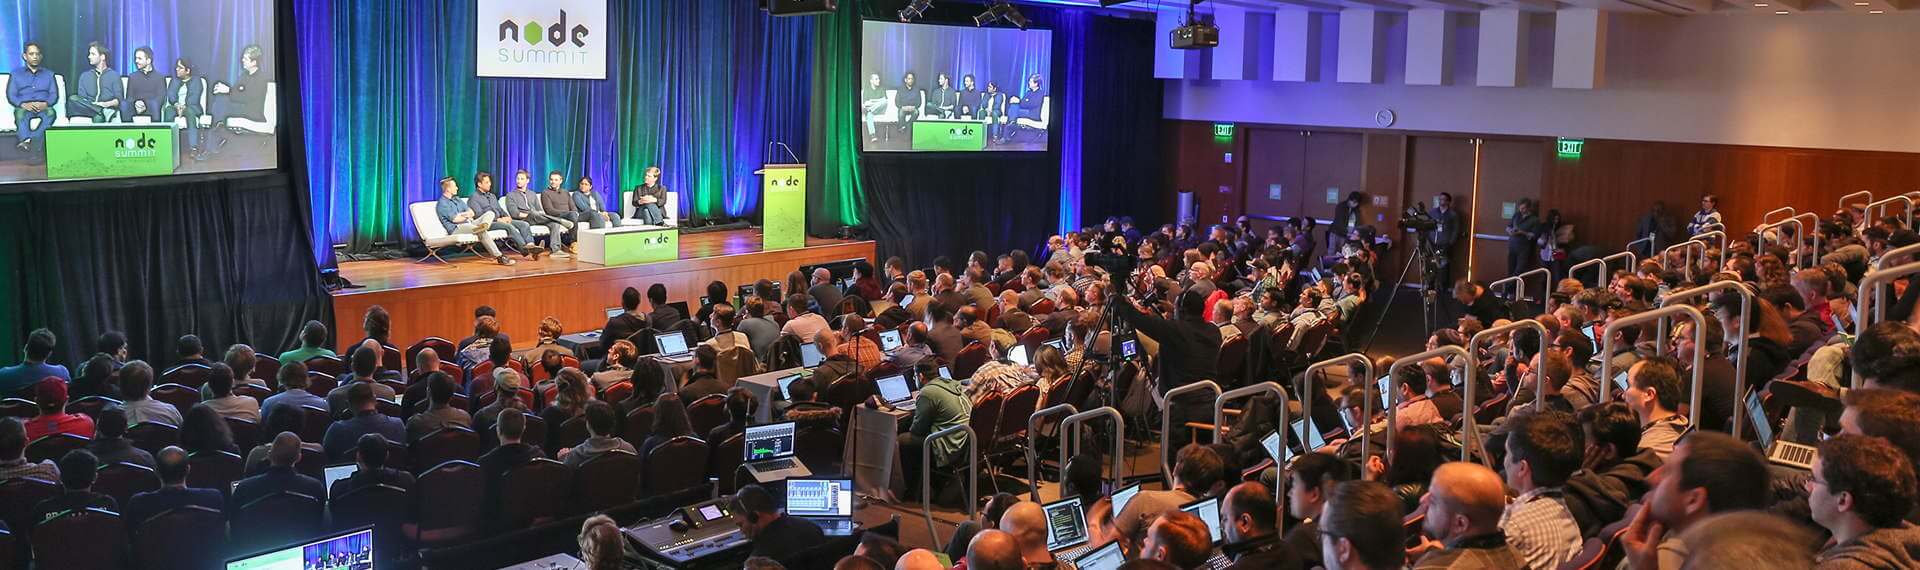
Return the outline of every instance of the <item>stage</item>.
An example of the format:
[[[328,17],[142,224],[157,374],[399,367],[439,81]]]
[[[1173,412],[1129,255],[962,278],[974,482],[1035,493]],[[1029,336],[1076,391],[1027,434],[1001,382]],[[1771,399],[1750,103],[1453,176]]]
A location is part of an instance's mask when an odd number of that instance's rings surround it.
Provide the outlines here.
[[[631,286],[644,292],[653,282],[667,285],[669,301],[683,301],[696,308],[708,282],[720,280],[731,289],[763,278],[779,282],[802,265],[859,258],[873,262],[875,242],[809,238],[806,248],[761,252],[761,231],[756,229],[681,234],[678,260],[614,267],[543,256],[536,262],[515,256],[516,266],[501,266],[485,258],[462,254],[450,257],[451,264],[397,260],[348,262],[339,265],[340,276],[362,287],[333,293],[334,335],[340,346],[365,337],[360,323],[368,306],[381,305],[392,314],[391,339],[400,349],[430,335],[456,341],[472,334],[473,310],[477,305],[492,305],[516,349],[533,345],[541,318],[555,316],[568,333],[598,330],[606,323],[605,309],[619,306],[622,289]]]

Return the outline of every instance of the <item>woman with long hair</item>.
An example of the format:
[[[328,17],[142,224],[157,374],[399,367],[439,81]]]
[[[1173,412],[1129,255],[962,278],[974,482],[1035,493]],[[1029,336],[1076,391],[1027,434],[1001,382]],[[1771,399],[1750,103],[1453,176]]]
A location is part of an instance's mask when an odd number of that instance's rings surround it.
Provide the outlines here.
[[[184,417],[180,429],[180,446],[190,454],[217,451],[223,451],[236,453],[240,451],[235,443],[232,432],[218,411],[204,403],[193,405]]]
[[[1729,349],[1729,358],[1737,361],[1744,356],[1747,360],[1746,381],[1748,386],[1762,386],[1781,372],[1791,361],[1795,355],[1789,354],[1786,347],[1792,342],[1790,330],[1780,312],[1773,304],[1763,298],[1755,297],[1752,301],[1752,313],[1741,315],[1742,303],[1740,295],[1723,293],[1713,297],[1708,306],[1723,327]],[[1748,325],[1748,336],[1744,339],[1738,339],[1742,317]]]
[[[654,449],[676,437],[693,435],[691,423],[685,404],[677,394],[669,392],[661,395],[657,398],[654,405],[655,410],[652,432],[638,449],[638,453],[643,459]]]
[[[1072,371],[1063,353],[1052,346],[1042,345],[1033,356],[1033,365],[1038,377],[1037,384],[1043,396],[1048,393],[1058,384],[1069,381]],[[1046,406],[1054,405],[1062,402],[1042,402]]]
[[[557,429],[567,421],[583,413],[587,402],[593,399],[592,392],[589,386],[591,381],[578,368],[566,367],[555,378],[557,389],[554,401],[538,414],[549,428],[549,441],[545,443],[547,449],[558,449],[559,438],[562,430]]]

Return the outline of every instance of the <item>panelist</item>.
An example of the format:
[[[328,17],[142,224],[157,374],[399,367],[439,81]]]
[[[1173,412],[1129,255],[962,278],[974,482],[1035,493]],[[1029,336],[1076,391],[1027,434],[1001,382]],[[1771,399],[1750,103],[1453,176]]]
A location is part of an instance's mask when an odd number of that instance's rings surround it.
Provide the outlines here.
[[[500,202],[498,195],[493,192],[493,180],[490,173],[482,171],[476,175],[476,192],[467,199],[468,208],[477,216],[486,216],[491,215],[488,229],[505,231],[515,248],[523,252],[531,260],[537,260],[539,253],[544,250],[532,241],[530,226],[525,222],[514,220],[498,206]]]
[[[123,106],[120,113],[124,122],[132,122],[136,116],[143,116],[151,120],[157,120],[165,97],[166,79],[165,75],[156,73],[154,66],[155,60],[151,48],[143,46],[134,51],[135,70],[125,76],[126,84],[124,98],[131,106]]]
[[[451,177],[446,177],[439,180],[441,196],[434,207],[440,223],[449,234],[472,233],[479,239],[479,243],[494,260],[502,265],[515,265],[514,261],[504,256],[493,241],[486,236],[486,228],[492,224],[491,216],[477,216],[457,196],[457,182]]]
[[[212,86],[213,94],[226,96],[224,100],[215,99],[212,111],[222,129],[216,129],[213,134],[215,140],[210,151],[216,152],[227,144],[228,120],[237,117],[258,122],[264,122],[268,78],[261,70],[262,49],[257,45],[248,45],[241,51],[241,72],[230,85],[226,83],[217,83]]]
[[[645,225],[662,225],[664,221],[664,202],[666,198],[667,189],[660,183],[661,169],[657,166],[649,166],[645,171],[644,183],[632,192],[632,203],[635,207],[637,216]]]
[[[958,106],[957,115],[962,118],[971,119],[975,118],[980,106],[982,95],[977,86],[975,77],[971,74],[965,74],[962,79],[962,87],[956,94],[956,102]]]
[[[89,43],[87,58],[90,67],[79,74],[75,84],[76,92],[68,98],[68,109],[70,117],[88,117],[97,122],[110,122],[119,118],[123,87],[120,74],[109,66],[109,54],[103,44],[97,41]]]
[[[909,71],[903,74],[901,86],[897,91],[894,100],[895,105],[899,108],[902,122],[910,122],[918,118],[926,106],[926,91],[917,85],[915,72]]]
[[[194,67],[189,59],[183,57],[176,59],[173,77],[169,78],[165,87],[161,118],[163,122],[185,121],[183,127],[188,145],[187,150],[195,159],[204,159],[200,147],[200,134],[199,119],[205,112],[202,102],[204,91],[203,83],[194,77]]]
[[[882,86],[880,73],[870,73],[868,79],[868,86],[861,92],[863,115],[863,119],[870,142],[877,142],[878,138],[875,130],[874,117],[884,115],[889,104],[886,90]]]
[[[595,229],[608,227],[617,224],[621,217],[619,212],[608,210],[600,196],[594,192],[592,179],[588,176],[582,176],[575,189],[570,196],[577,214],[576,222],[585,222]]]
[[[515,189],[507,193],[504,200],[506,207],[503,217],[511,229],[508,230],[510,235],[516,234],[527,242],[532,242],[531,224],[544,224],[545,216],[540,210],[540,200],[527,188],[531,178],[525,169],[518,169],[515,176]],[[476,197],[482,193],[492,196],[492,181],[490,173],[483,173],[485,180],[477,179],[475,184],[481,189]],[[554,256],[559,257],[564,253],[556,250]]]
[[[34,145],[57,118],[57,113],[51,105],[57,96],[55,74],[42,66],[43,54],[39,44],[29,42],[23,47],[22,56],[23,66],[12,71],[6,94],[7,101],[14,107],[14,117],[17,128],[17,148],[26,152]]]
[[[1001,91],[996,81],[988,80],[986,90],[981,96],[979,119],[987,125],[988,134],[990,139],[998,140],[1003,126],[1008,123],[1007,110],[1008,98],[1007,94]]]
[[[954,117],[957,104],[957,93],[953,88],[950,75],[943,72],[936,75],[936,88],[931,92],[927,102],[927,115],[944,119],[950,119]]]
[[[1013,119],[1044,120],[1044,106],[1049,93],[1043,88],[1043,77],[1038,74],[1033,74],[1028,79],[1025,94],[1010,99],[1009,103],[1016,105],[1011,114]]]
[[[572,198],[564,187],[564,176],[559,170],[552,170],[548,176],[548,186],[540,194],[541,209],[546,213],[550,241],[549,245],[557,249],[563,247],[570,252],[574,238],[572,231],[580,217],[574,207]]]

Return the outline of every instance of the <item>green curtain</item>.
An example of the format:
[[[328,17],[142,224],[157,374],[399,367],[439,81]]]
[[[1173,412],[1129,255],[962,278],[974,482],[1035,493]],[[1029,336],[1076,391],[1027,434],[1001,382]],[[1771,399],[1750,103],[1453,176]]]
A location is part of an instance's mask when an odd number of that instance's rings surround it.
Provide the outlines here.
[[[860,25],[859,2],[842,2],[835,14],[814,16],[812,108],[808,149],[808,233],[819,235],[835,233],[840,226],[857,226],[864,222],[867,202],[858,165],[858,68]]]

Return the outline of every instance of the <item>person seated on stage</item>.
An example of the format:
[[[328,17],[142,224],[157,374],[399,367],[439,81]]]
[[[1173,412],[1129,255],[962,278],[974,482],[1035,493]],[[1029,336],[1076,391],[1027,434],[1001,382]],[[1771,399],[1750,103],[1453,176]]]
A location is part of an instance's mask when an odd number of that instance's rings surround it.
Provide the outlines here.
[[[549,229],[549,244],[556,253],[556,257],[565,257],[560,253],[572,253],[575,236],[572,231],[577,221],[584,219],[574,207],[572,198],[564,187],[564,175],[557,169],[548,174],[548,185],[540,194],[540,205],[547,219],[545,223]]]
[[[867,84],[861,92],[863,119],[868,137],[868,142],[875,142],[879,141],[873,118],[885,115],[890,102],[887,96],[887,90],[882,87],[882,79],[880,73],[869,73]]]
[[[559,450],[558,456],[569,467],[578,468],[595,457],[616,450],[637,454],[637,450],[629,443],[617,437],[617,421],[613,407],[605,402],[596,400],[587,403],[584,414],[589,433],[589,437],[576,447]]]
[[[64,433],[90,438],[95,435],[94,421],[86,415],[68,413],[65,409],[68,402],[67,383],[59,378],[49,376],[33,386],[33,399],[38,407],[38,415],[26,421],[26,438],[30,442],[49,435]]]
[[[488,230],[500,230],[506,232],[515,248],[523,252],[531,260],[537,259],[538,254],[545,250],[534,243],[530,221],[516,218],[507,210],[500,206],[500,194],[493,192],[493,180],[490,173],[482,171],[476,174],[476,190],[467,200],[468,209],[484,221],[492,221],[488,226]],[[517,177],[520,189],[526,186],[524,170]]]
[[[549,241],[555,258],[564,258],[566,253],[551,241],[555,236],[560,236],[564,226],[570,230],[571,220],[562,220],[555,224],[555,217],[548,214],[544,208],[543,196],[529,189],[530,177],[525,169],[516,171],[516,186],[504,196],[506,212],[511,218],[511,223],[531,237],[531,227],[535,225],[545,225],[550,230]]]
[[[688,315],[681,314],[680,309],[668,305],[667,292],[664,284],[656,283],[649,286],[647,290],[647,300],[652,310],[648,317],[652,327],[656,331],[666,331],[675,330]]]
[[[958,104],[958,96],[952,85],[952,81],[949,74],[943,72],[936,74],[936,88],[928,95],[926,115],[934,118],[949,119],[954,118],[956,108]]]
[[[154,469],[162,486],[155,490],[136,493],[131,496],[122,514],[126,524],[136,526],[156,515],[183,506],[197,506],[220,511],[223,507],[224,498],[220,490],[188,487],[186,483],[190,468],[189,456],[185,450],[177,446],[167,446],[156,453]]]
[[[206,82],[195,75],[198,71],[190,59],[181,56],[174,61],[173,74],[167,81],[159,121],[167,123],[183,123],[182,128],[185,132],[183,139],[187,143],[183,150],[196,160],[204,160],[205,156],[202,152],[202,130],[199,120],[207,111],[203,105]]]
[[[637,362],[638,348],[627,340],[619,340],[614,342],[601,368],[590,377],[596,391],[604,392],[618,383],[631,381]]]
[[[474,234],[489,257],[502,265],[512,265],[516,263],[503,255],[494,241],[486,235],[494,224],[491,216],[476,216],[466,203],[457,197],[458,187],[452,176],[440,179],[441,196],[435,208],[438,219],[444,230],[450,234]],[[533,253],[527,253],[528,259],[534,259]],[[481,173],[482,180],[486,180],[486,173]],[[509,231],[509,235],[512,239],[516,235]]]
[[[981,96],[978,118],[987,125],[987,133],[989,141],[999,141],[1009,120],[1007,113],[1008,95],[1000,90],[998,83],[993,80],[988,80],[986,90]]]
[[[347,389],[347,398],[353,415],[334,421],[327,429],[322,444],[330,461],[342,461],[350,458],[348,454],[361,436],[368,433],[377,433],[391,441],[405,441],[406,430],[400,419],[382,414],[377,410],[374,388],[377,384],[367,382],[356,382],[342,386]]]
[[[956,113],[957,118],[970,120],[975,119],[981,104],[982,94],[979,89],[974,75],[965,73],[962,77],[962,85],[955,95],[955,101],[957,106]]]
[[[238,395],[233,392],[235,381],[235,371],[224,363],[214,363],[207,377],[206,396],[202,403],[214,409],[224,418],[233,418],[257,423],[260,418],[260,401],[248,396]]]
[[[103,43],[96,41],[88,43],[87,55],[88,68],[80,73],[75,83],[75,92],[67,98],[69,117],[89,117],[97,123],[116,122],[120,116],[123,91],[120,73],[110,66],[110,59],[107,49]]]
[[[926,90],[917,85],[917,76],[913,71],[908,71],[903,74],[900,85],[895,94],[894,103],[898,107],[902,124],[909,123],[920,118],[926,106],[927,98]]]
[[[920,458],[924,448],[931,448],[933,468],[940,469],[953,465],[962,457],[967,444],[965,433],[952,434],[939,440],[929,440],[929,436],[936,432],[967,423],[971,415],[971,404],[959,382],[940,375],[938,365],[931,361],[924,361],[916,367],[917,377],[923,380],[915,409],[907,421],[909,428],[898,437],[906,484],[910,494],[920,489]]]
[[[134,69],[125,76],[124,102],[120,109],[120,117],[123,122],[134,122],[136,117],[144,117],[151,121],[158,121],[165,96],[166,75],[162,73],[156,73],[154,56],[151,48],[143,46],[134,50]]]
[[[23,65],[12,70],[5,98],[13,108],[18,141],[16,147],[23,152],[30,152],[37,146],[44,151],[44,143],[41,139],[48,127],[52,126],[58,117],[58,111],[53,108],[58,94],[54,72],[44,67],[42,48],[38,43],[30,42],[24,45],[22,53]]]
[[[570,196],[577,216],[574,220],[579,223],[588,223],[590,228],[598,229],[619,225],[622,218],[621,212],[609,210],[601,198],[593,189],[593,182],[590,176],[582,175]]]
[[[632,204],[635,209],[635,215],[646,225],[663,225],[665,220],[664,208],[668,191],[660,181],[662,170],[657,166],[649,166],[644,172],[644,183],[632,190]]]
[[[1026,119],[1040,121],[1045,121],[1044,106],[1048,97],[1048,93],[1043,86],[1043,77],[1039,74],[1033,74],[1028,79],[1025,92],[1020,96],[1009,99],[1009,103],[1015,106],[1011,114],[1014,119]]]
[[[100,466],[95,456],[83,448],[66,452],[59,460],[60,480],[63,490],[61,495],[43,500],[34,505],[26,520],[34,524],[42,524],[69,512],[93,508],[118,512],[119,508],[114,498],[108,495],[96,492],[92,489]]]
[[[824,542],[824,533],[817,525],[784,514],[773,494],[756,484],[740,488],[728,502],[728,509],[735,523],[752,543],[750,556],[762,556],[775,559],[786,559]]]
[[[213,99],[214,107],[208,110],[215,115],[218,128],[212,131],[214,142],[202,151],[208,154],[216,154],[226,145],[232,118],[240,118],[264,123],[269,79],[261,70],[262,49],[257,45],[249,45],[242,49],[240,60],[241,73],[231,84],[214,83],[210,95],[226,95],[225,100]],[[205,153],[195,159],[206,159]]]
[[[356,441],[355,452],[356,471],[350,477],[333,482],[328,497],[337,498],[359,489],[376,485],[384,485],[398,488],[403,490],[410,489],[415,480],[413,475],[405,471],[387,466],[390,448],[389,442],[379,434],[370,433],[362,436]]]
[[[452,426],[471,427],[473,420],[466,411],[452,406],[451,399],[456,390],[455,382],[447,373],[437,371],[429,374],[424,382],[429,386],[430,404],[428,409],[409,418],[406,423],[408,442],[415,442],[441,429]]]

